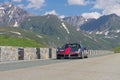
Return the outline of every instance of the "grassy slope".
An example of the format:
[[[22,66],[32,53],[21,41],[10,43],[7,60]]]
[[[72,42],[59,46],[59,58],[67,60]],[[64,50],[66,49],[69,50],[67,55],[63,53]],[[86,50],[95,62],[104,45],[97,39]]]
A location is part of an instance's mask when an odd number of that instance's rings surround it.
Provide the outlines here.
[[[47,47],[49,46],[45,45],[43,41],[44,41],[44,37],[43,39],[38,37],[37,34],[36,34],[32,32],[27,30],[23,30],[19,28],[5,27],[0,27],[0,46],[13,46],[28,47]],[[15,33],[12,32],[16,32],[20,33],[20,35]],[[45,37],[42,35],[41,35],[41,36]],[[46,36],[45,38],[47,38]]]
[[[120,46],[115,48],[114,49],[115,54],[116,53],[120,53]]]
[[[19,38],[6,36],[0,36],[0,46],[13,46],[26,47],[46,47],[44,45],[33,40],[31,40],[23,38]]]

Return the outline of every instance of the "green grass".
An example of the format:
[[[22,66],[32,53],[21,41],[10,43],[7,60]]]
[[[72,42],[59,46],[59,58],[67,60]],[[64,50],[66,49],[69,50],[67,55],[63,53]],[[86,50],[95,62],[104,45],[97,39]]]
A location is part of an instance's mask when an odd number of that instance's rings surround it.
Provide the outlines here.
[[[116,47],[115,49],[114,47],[114,52],[116,53],[120,53],[120,47]]]
[[[12,37],[6,36],[0,36],[0,46],[11,46],[24,47],[46,47],[43,43],[37,42],[33,40],[29,39],[21,38]]]

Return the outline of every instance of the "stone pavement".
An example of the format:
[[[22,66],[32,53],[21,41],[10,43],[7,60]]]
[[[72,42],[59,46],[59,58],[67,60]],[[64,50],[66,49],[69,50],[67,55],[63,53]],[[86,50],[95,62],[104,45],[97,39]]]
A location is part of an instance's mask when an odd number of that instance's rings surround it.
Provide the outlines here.
[[[47,65],[34,67],[30,68],[21,69],[6,71],[1,71],[0,74],[0,80],[120,80],[120,54],[110,54],[112,55],[103,56],[99,57],[91,58],[81,60],[73,60],[69,62],[58,63],[54,64]]]

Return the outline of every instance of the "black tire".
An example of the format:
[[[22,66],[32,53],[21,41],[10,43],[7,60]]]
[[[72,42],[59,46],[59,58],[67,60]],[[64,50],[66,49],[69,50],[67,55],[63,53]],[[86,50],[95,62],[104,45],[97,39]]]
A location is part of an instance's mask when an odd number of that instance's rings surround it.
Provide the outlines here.
[[[62,59],[59,57],[57,57],[57,59]]]
[[[88,58],[88,56],[84,56],[84,58]]]

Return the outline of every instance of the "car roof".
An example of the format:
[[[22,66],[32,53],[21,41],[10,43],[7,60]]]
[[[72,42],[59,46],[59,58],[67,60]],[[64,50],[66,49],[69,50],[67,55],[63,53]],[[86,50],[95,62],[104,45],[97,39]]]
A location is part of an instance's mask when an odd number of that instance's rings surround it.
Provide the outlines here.
[[[68,43],[65,45],[81,45],[78,43]]]

